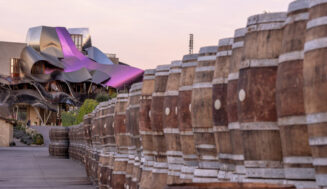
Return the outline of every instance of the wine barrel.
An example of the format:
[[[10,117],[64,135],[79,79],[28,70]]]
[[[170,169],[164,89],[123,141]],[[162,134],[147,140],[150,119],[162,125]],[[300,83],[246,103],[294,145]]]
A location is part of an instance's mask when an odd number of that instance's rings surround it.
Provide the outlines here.
[[[152,174],[151,188],[162,188],[166,185],[168,173],[168,168],[166,150],[166,146],[165,137],[163,131],[163,119],[164,111],[163,113],[164,97],[165,92],[169,73],[169,65],[161,65],[156,68],[155,78],[154,91],[152,95],[151,110],[151,126],[153,137],[152,141],[153,143],[153,148],[155,155],[155,159],[153,167]]]
[[[106,171],[108,172],[106,173],[107,179],[107,186],[108,188],[112,188],[112,184],[111,186],[112,180],[112,174],[114,167],[114,161],[115,155],[117,152],[117,148],[115,136],[114,127],[114,115],[115,107],[117,100],[116,98],[112,99],[111,98],[108,108],[106,124],[106,129],[107,127],[106,134],[106,140],[105,151],[108,153],[109,157],[108,169]]]
[[[282,161],[282,153],[280,136],[277,121],[276,102],[275,98],[276,88],[276,77],[278,61],[278,57],[280,53],[282,45],[283,32],[282,28],[286,17],[286,13],[264,13],[266,14],[255,15],[248,18],[247,27],[247,31],[244,44],[244,60],[240,68],[238,84],[238,94],[239,98],[238,105],[238,116],[242,131],[244,148],[244,162],[247,178],[258,178],[265,179],[265,182],[281,182],[284,177],[284,173]],[[245,179],[253,181],[256,179]]]
[[[216,62],[214,74],[212,84],[212,102],[213,100],[212,109],[213,114],[212,118],[214,135],[215,135],[217,156],[219,157],[220,169],[218,175],[218,180],[230,180],[234,167],[232,160],[232,147],[230,135],[230,132],[228,128],[227,105],[227,90],[228,72],[231,59],[232,51],[233,38],[225,38],[218,41],[218,51],[216,57]]]
[[[56,128],[51,128],[49,132],[49,136],[51,143],[49,149],[50,149],[49,151],[50,155],[59,157],[68,158],[69,156],[68,149],[69,151],[69,135],[68,137],[69,129],[66,127],[60,127]]]
[[[309,3],[305,0],[296,0],[289,5],[287,19],[285,23],[284,33],[282,45],[282,51],[279,57],[279,62],[277,74],[276,93],[276,101],[278,120],[278,124],[280,132],[283,154],[283,158],[285,177],[288,183],[294,184],[298,187],[311,188],[316,188],[315,182],[303,182],[306,181],[315,180],[315,172],[312,163],[312,155],[308,140],[308,131],[306,123],[303,96],[303,51],[305,39],[306,24],[309,17],[308,8],[309,10]]]
[[[141,150],[139,130],[139,114],[140,100],[142,85],[141,81],[140,83],[134,83],[131,87],[129,93],[129,97],[127,109],[126,114],[126,121],[127,133],[130,141],[131,141],[130,145],[128,149],[129,157],[127,166],[126,177],[126,184],[125,188],[137,188],[137,182],[138,184],[140,177],[139,179],[141,169],[140,168]]]
[[[154,161],[154,157],[152,141],[152,133],[150,117],[151,115],[151,111],[152,93],[154,92],[155,74],[155,69],[149,69],[144,71],[143,82],[141,93],[140,103],[139,122],[139,131],[141,136],[142,154],[141,160],[142,162],[142,171],[140,183],[140,189],[150,189],[150,185],[152,180],[152,170]]]
[[[107,147],[107,140],[108,136],[107,135],[109,127],[110,126],[107,126],[108,113],[110,101],[105,101],[107,102],[102,102],[98,105],[99,107],[99,111],[101,112],[99,118],[98,117],[100,124],[100,132],[99,137],[100,135],[101,148],[101,152],[99,156],[98,173],[99,184],[98,185],[99,188],[108,188],[108,173],[110,157],[106,147]]]
[[[246,28],[241,28],[234,31],[234,40],[232,46],[232,55],[229,67],[228,79],[227,84],[227,106],[228,128],[230,134],[232,150],[231,161],[235,166],[235,170],[231,177],[231,181],[237,181],[239,182],[243,180],[245,174],[244,161],[244,156],[242,136],[242,132],[240,128],[240,125],[238,121],[238,112],[237,108],[238,98],[237,91],[239,75],[239,70],[241,63],[243,55],[244,37],[246,32]]]
[[[167,189],[295,189],[296,187],[292,185],[273,184],[261,183],[239,183],[225,182],[222,182],[218,183],[196,183],[182,184],[170,185],[164,188]]]
[[[166,89],[164,96],[163,109],[164,107],[163,118],[163,123],[166,146],[167,159],[168,165],[168,171],[167,184],[175,184],[180,182],[179,180],[181,168],[183,162],[181,148],[179,133],[178,116],[178,93],[179,85],[181,70],[181,61],[177,60],[172,62],[170,66],[169,72]]]
[[[70,126],[68,132],[69,150],[68,148],[68,150],[69,158],[72,159],[76,159],[76,150],[77,146],[75,136],[76,129],[74,128],[77,126]]]
[[[84,136],[84,125],[85,124],[81,123],[78,129],[78,141],[80,145],[80,147],[78,153],[79,158],[80,162],[84,164],[85,166],[86,146],[86,138]]]
[[[117,101],[115,106],[114,115],[114,126],[113,124],[115,136],[117,148],[117,151],[114,158],[114,165],[113,169],[111,182],[112,188],[118,188],[116,189],[124,188],[126,171],[128,159],[128,150],[129,142],[126,131],[126,112],[128,100],[128,93],[126,92],[122,92],[117,95]]]
[[[197,169],[195,169],[194,174],[193,182],[216,182],[218,181],[217,177],[218,173],[219,165],[216,148],[212,121],[213,117],[212,106],[213,102],[212,97],[212,83],[216,60],[216,56],[218,47],[216,46],[208,46],[200,48],[198,59],[198,64],[195,70],[195,74],[194,79],[192,90],[192,101],[191,106],[192,124],[196,148],[199,159],[199,165]]]
[[[308,125],[309,141],[309,146],[310,144],[313,160],[313,164],[315,168],[315,176],[317,184],[323,188],[327,188],[327,125],[326,114],[327,110],[326,79],[326,59],[327,51],[326,47],[327,35],[326,31],[327,25],[326,19],[327,13],[327,1],[322,1],[315,0],[310,1],[309,12],[310,17],[307,23],[306,30],[306,39],[304,47],[303,78],[304,80],[304,104],[306,115],[306,121]]]
[[[100,130],[100,126],[101,124],[99,119],[100,115],[99,107],[98,106],[93,110],[94,116],[91,122],[92,127],[91,128],[92,150],[91,148],[91,172],[92,182],[96,185],[98,185],[98,174],[100,149],[100,134],[99,136]]]
[[[189,54],[183,56],[182,63],[182,70],[180,78],[179,86],[178,107],[178,121],[180,133],[180,140],[183,159],[183,165],[181,169],[180,180],[184,183],[191,183],[193,179],[193,173],[195,169],[198,165],[198,159],[196,151],[192,126],[191,115],[192,88],[195,73],[195,69],[197,65],[198,54]]]
[[[92,113],[85,115],[83,118],[84,135],[86,142],[85,162],[85,166],[87,175],[91,180],[91,151],[92,147],[91,132],[91,124],[93,116],[93,114]]]

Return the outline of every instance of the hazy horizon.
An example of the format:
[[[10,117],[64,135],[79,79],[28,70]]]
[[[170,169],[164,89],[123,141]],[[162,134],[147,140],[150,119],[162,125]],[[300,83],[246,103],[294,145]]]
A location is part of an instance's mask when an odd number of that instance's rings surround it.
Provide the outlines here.
[[[69,2],[64,0],[51,1],[37,0],[13,0],[9,1],[5,0],[0,0],[0,41],[24,42],[28,28],[41,25],[50,26],[63,26],[68,28],[75,27],[89,27],[92,39],[92,44],[107,53],[115,53],[119,57],[121,61],[136,67],[144,69],[154,68],[158,65],[164,64],[168,64],[173,60],[181,59],[183,55],[188,53],[188,40],[190,32],[194,34],[194,53],[198,52],[200,46],[217,45],[219,39],[227,37],[232,37],[235,29],[245,27],[247,19],[249,16],[266,12],[278,12],[287,11],[287,7],[291,0],[272,0],[268,1],[250,0],[231,0],[227,1],[217,0],[172,0],[159,0],[155,1],[145,0],[122,0],[118,1],[108,0],[70,0]]]

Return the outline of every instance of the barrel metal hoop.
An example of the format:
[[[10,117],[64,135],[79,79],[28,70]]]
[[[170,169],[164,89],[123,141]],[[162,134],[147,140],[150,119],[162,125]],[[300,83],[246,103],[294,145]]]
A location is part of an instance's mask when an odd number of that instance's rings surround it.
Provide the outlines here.
[[[243,130],[279,130],[277,122],[248,122],[244,123],[240,123],[242,131]]]
[[[310,20],[309,19],[309,13],[300,13],[302,14],[297,14],[287,18],[284,24],[285,25],[291,24],[295,22],[304,21]]]
[[[244,47],[244,41],[240,41],[233,43],[232,48],[233,50],[237,48],[241,48]]]
[[[242,69],[252,67],[268,67],[277,66],[278,64],[278,58],[276,59],[252,59],[246,60],[242,62],[241,63],[240,69]]]
[[[228,77],[228,81],[236,80],[239,79],[239,72],[235,72],[233,73],[229,73]]]
[[[325,48],[327,47],[327,37],[322,37],[324,38],[320,38],[309,41],[306,42],[304,46],[304,53],[306,53],[313,50]]]
[[[306,117],[307,124],[314,124],[327,122],[327,112],[323,112],[319,113],[307,114]]]
[[[314,158],[313,161],[313,165],[316,166],[327,166],[327,158]]]
[[[220,57],[231,56],[232,54],[232,50],[228,50],[224,51],[218,51],[216,55],[216,57]]]
[[[284,24],[284,22],[278,22],[274,23],[268,23],[256,25],[253,25],[248,27],[248,31],[255,31],[259,32],[260,31],[275,30],[279,30],[283,28]]]
[[[214,78],[212,82],[214,84],[227,84],[228,83],[228,79],[223,77],[219,77],[221,78]]]
[[[229,123],[228,124],[228,129],[231,130],[238,130],[242,127],[240,127],[240,123],[238,122],[231,122]]]
[[[283,162],[287,164],[312,164],[313,160],[314,159],[310,156],[286,156],[288,157],[283,157]]]
[[[214,71],[215,70],[215,66],[199,66],[201,67],[196,67],[195,72],[201,72],[210,71]]]
[[[327,145],[327,137],[311,137],[310,136],[309,141],[310,146],[314,146]]]
[[[182,64],[182,68],[191,67],[196,67],[198,64],[198,62],[196,61],[192,62],[187,62]]]
[[[201,61],[215,61],[216,59],[216,55],[211,55],[213,56],[199,56],[197,60],[198,62]]]
[[[193,89],[209,88],[212,88],[212,83],[210,82],[205,82],[201,83],[194,83],[193,85]]]
[[[281,126],[285,126],[298,125],[302,125],[306,124],[306,116],[304,115],[300,116],[290,116],[278,118],[278,125]]]
[[[294,52],[290,52],[282,54],[279,57],[279,64],[290,61],[299,60],[303,60],[304,56],[304,51],[292,51]]]
[[[179,91],[192,91],[193,85],[190,85],[186,86],[181,86],[179,89]]]

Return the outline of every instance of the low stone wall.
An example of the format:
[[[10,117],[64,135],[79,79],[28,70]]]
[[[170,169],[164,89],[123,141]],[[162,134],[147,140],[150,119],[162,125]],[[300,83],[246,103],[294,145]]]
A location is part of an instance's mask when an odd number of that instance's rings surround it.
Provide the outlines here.
[[[0,146],[3,147],[7,147],[11,145],[9,144],[13,142],[13,126],[12,124],[7,122],[4,120],[0,119]]]

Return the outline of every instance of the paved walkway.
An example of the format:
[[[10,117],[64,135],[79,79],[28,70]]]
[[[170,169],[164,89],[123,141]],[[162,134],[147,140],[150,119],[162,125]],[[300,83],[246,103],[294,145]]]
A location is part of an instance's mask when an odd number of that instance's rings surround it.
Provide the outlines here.
[[[11,189],[15,188],[30,189],[94,189],[95,187],[91,185],[91,184],[87,178],[84,167],[76,161],[68,159],[62,159],[48,156],[48,149],[45,147],[7,147],[9,148],[0,147],[0,189]]]

